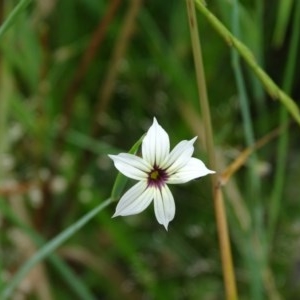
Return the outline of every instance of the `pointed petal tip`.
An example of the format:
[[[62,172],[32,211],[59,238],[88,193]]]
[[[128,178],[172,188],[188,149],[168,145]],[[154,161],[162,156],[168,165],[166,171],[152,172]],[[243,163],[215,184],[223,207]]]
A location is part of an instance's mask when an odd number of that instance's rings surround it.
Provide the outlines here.
[[[192,139],[190,140],[194,143],[198,138],[198,136],[196,136]]]
[[[120,215],[116,212],[115,212],[112,217],[113,218],[118,217]]]
[[[114,158],[117,156],[115,155],[108,154],[108,157],[112,160],[114,161]]]

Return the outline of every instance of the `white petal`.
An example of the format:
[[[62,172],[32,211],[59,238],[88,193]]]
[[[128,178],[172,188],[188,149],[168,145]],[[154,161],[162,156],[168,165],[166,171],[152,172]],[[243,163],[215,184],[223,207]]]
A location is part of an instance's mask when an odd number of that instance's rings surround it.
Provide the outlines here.
[[[155,190],[154,197],[154,204],[155,214],[158,222],[163,225],[166,229],[167,231],[169,222],[174,219],[175,213],[175,204],[173,196],[167,185],[165,185],[160,189],[156,188]]]
[[[153,198],[154,194],[154,189],[152,188],[148,188],[146,182],[139,182],[127,191],[122,197],[118,203],[115,213],[112,217],[120,216],[124,216],[137,214],[141,212],[147,208],[151,202]]]
[[[144,180],[146,179],[148,175],[147,174],[151,169],[150,165],[141,158],[137,156],[130,154],[124,153],[122,153],[118,155],[108,155],[114,162],[115,167],[122,173],[126,176],[133,179],[140,180]]]
[[[185,140],[176,145],[169,155],[165,160],[161,166],[163,168],[167,169],[166,172],[171,175],[171,174],[175,172],[184,166],[190,159],[194,151],[194,149],[193,145],[197,137],[194,138],[188,141]]]
[[[168,184],[175,184],[184,183],[196,178],[204,176],[210,174],[215,173],[215,171],[209,170],[204,164],[201,160],[195,158],[191,158],[187,164],[180,169],[175,173],[170,176],[167,181]]]
[[[164,161],[168,154],[170,150],[170,146],[169,137],[165,130],[159,125],[155,118],[154,119],[153,124],[149,129],[142,143],[142,152],[143,158],[153,166],[155,165],[160,165],[162,161]]]

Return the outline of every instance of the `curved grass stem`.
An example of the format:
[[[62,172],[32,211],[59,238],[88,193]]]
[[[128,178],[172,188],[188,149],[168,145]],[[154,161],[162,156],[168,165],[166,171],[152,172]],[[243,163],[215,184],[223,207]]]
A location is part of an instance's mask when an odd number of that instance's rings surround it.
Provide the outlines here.
[[[234,47],[240,55],[252,70],[263,85],[265,89],[273,99],[278,100],[281,102],[296,122],[300,125],[300,112],[299,108],[295,102],[281,89],[274,82],[258,64],[252,52],[225,27],[210,11],[203,3],[201,0],[194,0],[193,2],[195,3],[198,9],[208,21],[212,25],[216,31],[229,45]]]
[[[42,247],[27,261],[24,264],[18,271],[0,295],[2,300],[9,299],[11,296],[15,288],[19,285],[22,280],[30,270],[45,258],[52,253],[67,240],[72,236],[85,225],[101,211],[111,203],[111,199],[109,198],[96,207],[92,210],[86,214],[80,219],[63,231],[58,235]]]

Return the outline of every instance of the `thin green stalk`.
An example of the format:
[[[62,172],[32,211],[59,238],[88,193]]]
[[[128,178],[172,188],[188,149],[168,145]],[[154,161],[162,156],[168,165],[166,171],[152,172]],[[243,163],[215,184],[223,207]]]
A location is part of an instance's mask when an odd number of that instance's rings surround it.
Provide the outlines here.
[[[236,50],[232,48],[231,53],[233,69],[235,77],[238,90],[239,98],[240,103],[244,129],[245,137],[246,142],[248,147],[253,146],[254,142],[255,142],[254,133],[251,117],[249,109],[249,99],[246,90],[244,78],[241,68],[240,59],[238,54]],[[232,26],[233,33],[238,37],[240,35],[239,30],[239,15],[238,4],[236,0],[233,3]]]
[[[56,268],[58,275],[62,277],[62,279],[68,284],[70,288],[74,293],[76,295],[81,299],[90,300],[94,299],[93,297],[86,287],[81,281],[73,272],[68,265],[63,262],[60,257],[53,253],[51,253],[48,258],[51,264]],[[3,216],[13,223],[32,239],[37,246],[42,246],[45,242],[43,238],[31,228],[20,220],[13,211],[9,209],[5,203],[6,202],[4,199],[0,199],[0,209]]]
[[[272,98],[280,101],[285,107],[289,112],[296,122],[300,125],[300,113],[299,108],[295,102],[275,84],[273,80],[265,73],[257,63],[251,51],[242,43],[235,37],[231,33],[209,10],[201,0],[194,0],[198,9],[214,28],[224,39],[228,44],[236,48],[236,49],[241,56],[253,71],[258,79],[259,79],[265,88]]]
[[[273,238],[276,224],[278,219],[281,202],[283,191],[284,184],[286,176],[286,165],[289,141],[289,131],[285,129],[283,133],[279,138],[277,150],[277,167],[275,172],[274,187],[271,196],[271,201],[269,221],[269,235],[270,243]],[[297,3],[294,11],[293,30],[290,42],[289,48],[289,52],[287,55],[287,61],[286,68],[284,72],[283,83],[282,85],[284,90],[289,93],[291,90],[294,78],[297,56],[299,49],[300,25],[300,0],[295,3]],[[280,114],[280,123],[282,127],[287,129],[289,121],[289,117],[287,111],[285,107],[281,107]]]
[[[240,104],[243,122],[245,139],[248,147],[253,147],[255,140],[253,127],[249,107],[249,100],[246,89],[244,78],[241,67],[239,53],[232,47],[231,53],[233,69],[238,91],[238,97]],[[248,174],[247,194],[250,201],[250,211],[251,211],[254,228],[253,235],[261,240],[262,230],[262,222],[261,205],[259,202],[259,182],[255,171],[255,167],[257,160],[255,153],[253,153],[250,158],[250,165],[248,169]],[[256,251],[248,251],[247,259],[249,260],[249,265],[253,273],[251,277],[252,283],[252,299],[261,299],[263,295],[262,277],[264,266],[260,265],[261,257],[257,257],[261,254]],[[237,0],[233,0],[232,23],[232,31],[235,36],[239,38],[240,34],[239,15],[239,6]],[[253,248],[253,244],[249,247]]]
[[[257,35],[257,41],[255,47],[255,55],[257,59],[259,65],[264,69],[264,30],[262,30],[264,27],[264,5],[265,7],[264,1],[256,0],[255,3],[255,16],[256,28],[255,28]],[[254,76],[252,76],[252,80],[253,94],[256,101],[256,108],[263,116],[267,111],[267,107],[264,90],[261,84],[258,79]],[[268,131],[268,122],[267,118],[263,118],[261,122],[261,129],[260,133]]]
[[[27,261],[24,264],[18,271],[1,294],[0,295],[2,300],[9,299],[11,296],[15,288],[20,284],[23,279],[30,271],[35,266],[54,251],[84,226],[102,210],[106,207],[111,203],[111,199],[109,198],[96,207],[81,218],[46,244],[34,255]]]
[[[29,5],[32,0],[20,0],[19,2],[12,11],[2,25],[1,24],[0,31],[0,39],[2,38],[4,34],[15,21],[19,14]]]
[[[255,19],[257,24],[257,28],[260,29],[258,35],[258,40],[256,46],[257,50],[256,53],[258,60],[259,64],[262,66],[264,66],[264,57],[263,53],[264,37],[264,30],[260,30],[264,27],[264,11],[265,5],[264,1],[259,0],[255,0]]]
[[[273,36],[273,44],[277,47],[281,46],[284,41],[284,38],[286,34],[288,27],[290,16],[292,12],[293,4],[294,0],[286,0],[284,1],[280,1],[278,2],[277,13],[276,21]]]
[[[216,162],[212,127],[211,123],[210,110],[206,87],[205,75],[204,70],[200,40],[194,2],[193,0],[186,0],[190,31],[195,65],[198,89],[200,103],[206,134],[205,136],[210,168],[216,171]],[[232,256],[225,208],[222,191],[218,186],[218,182],[217,175],[212,176],[213,192],[217,229],[219,240],[219,245],[221,256],[224,280],[226,299],[231,300],[237,300],[237,291]]]

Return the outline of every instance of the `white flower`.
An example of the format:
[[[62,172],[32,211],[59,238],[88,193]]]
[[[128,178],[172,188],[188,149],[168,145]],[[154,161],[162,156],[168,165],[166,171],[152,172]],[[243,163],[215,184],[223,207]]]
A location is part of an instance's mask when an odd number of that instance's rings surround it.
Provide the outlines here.
[[[169,137],[165,130],[159,125],[155,118],[153,122],[142,142],[142,158],[131,154],[123,153],[116,155],[108,155],[114,162],[115,167],[126,176],[139,181],[122,196],[117,206],[113,217],[138,214],[147,208],[154,199],[154,208],[157,221],[167,229],[170,221],[174,218],[175,212],[175,205],[173,196],[167,184],[177,184],[184,183],[196,178],[215,172],[208,169],[201,160],[192,157],[194,149],[193,145],[197,137],[189,141],[185,140],[177,144],[174,149],[170,152],[170,146]]]

